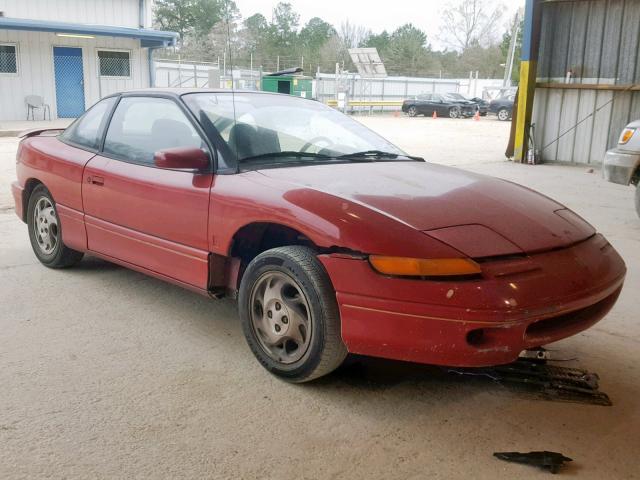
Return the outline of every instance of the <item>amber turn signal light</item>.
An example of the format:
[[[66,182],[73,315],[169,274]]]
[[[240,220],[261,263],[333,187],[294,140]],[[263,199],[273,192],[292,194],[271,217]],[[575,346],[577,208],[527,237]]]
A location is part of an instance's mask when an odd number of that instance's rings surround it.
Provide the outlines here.
[[[369,260],[373,268],[380,273],[388,275],[401,276],[431,277],[434,276],[457,276],[476,275],[481,273],[481,267],[473,260],[462,258],[438,259],[421,259],[398,257],[394,257],[371,255]]]
[[[622,133],[619,140],[619,144],[623,145],[624,144],[628,143],[629,141],[633,136],[635,132],[635,129],[629,128],[625,128]]]

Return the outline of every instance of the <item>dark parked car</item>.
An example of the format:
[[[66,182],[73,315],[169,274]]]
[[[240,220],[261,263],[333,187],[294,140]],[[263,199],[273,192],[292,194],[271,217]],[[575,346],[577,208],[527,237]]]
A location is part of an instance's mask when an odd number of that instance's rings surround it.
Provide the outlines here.
[[[515,100],[515,95],[510,94],[491,101],[489,105],[489,112],[497,115],[498,119],[502,121],[507,121],[511,120],[513,108]]]
[[[476,110],[475,104],[465,99],[459,100],[450,96],[450,94],[421,94],[403,102],[402,111],[413,117],[419,115],[432,115],[434,111],[440,116],[447,116],[451,118],[471,117],[475,114]]]
[[[489,102],[478,97],[470,98],[470,99],[459,93],[449,93],[445,95],[446,97],[461,101],[467,101],[471,102],[475,105],[476,109],[480,114],[482,116],[486,116],[488,112],[489,106]]]

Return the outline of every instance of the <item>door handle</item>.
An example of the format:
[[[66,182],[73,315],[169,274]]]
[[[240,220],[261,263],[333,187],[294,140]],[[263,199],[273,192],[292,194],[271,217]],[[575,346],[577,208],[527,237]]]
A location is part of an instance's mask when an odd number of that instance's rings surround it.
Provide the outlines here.
[[[87,178],[87,182],[92,184],[100,186],[104,185],[104,179],[103,177],[95,176],[90,176],[88,177]]]

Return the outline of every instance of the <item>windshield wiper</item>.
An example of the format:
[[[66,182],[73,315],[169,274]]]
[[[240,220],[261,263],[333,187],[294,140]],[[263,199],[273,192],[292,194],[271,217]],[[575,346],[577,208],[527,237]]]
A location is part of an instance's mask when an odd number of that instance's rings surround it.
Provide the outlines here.
[[[400,157],[407,158],[411,160],[420,161],[424,161],[424,159],[420,157],[406,155],[404,154],[398,154],[390,152],[386,152],[379,150],[366,150],[368,151],[357,152],[338,156],[335,158],[342,159],[355,159],[359,158],[372,159],[396,159]]]
[[[326,160],[330,159],[335,158],[327,155],[316,153],[307,152],[289,151],[283,151],[279,152],[274,152],[261,154],[240,159],[239,162],[249,162],[258,161],[270,158],[280,158],[284,157],[303,158],[307,158],[322,159]]]

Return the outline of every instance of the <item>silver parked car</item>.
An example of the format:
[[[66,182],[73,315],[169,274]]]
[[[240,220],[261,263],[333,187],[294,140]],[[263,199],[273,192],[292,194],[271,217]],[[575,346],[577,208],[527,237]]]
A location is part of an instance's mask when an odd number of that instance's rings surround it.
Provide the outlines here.
[[[605,179],[611,182],[627,185],[635,185],[636,190],[635,197],[635,205],[637,213],[640,217],[640,120],[637,120],[627,125],[620,137],[617,147],[606,152],[604,160],[603,171]]]

